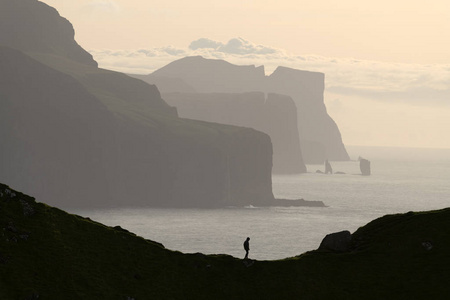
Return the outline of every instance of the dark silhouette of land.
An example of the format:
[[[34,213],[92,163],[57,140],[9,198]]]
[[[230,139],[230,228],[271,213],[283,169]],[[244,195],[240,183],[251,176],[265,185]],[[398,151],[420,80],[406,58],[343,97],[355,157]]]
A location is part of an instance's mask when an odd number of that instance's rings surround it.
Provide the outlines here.
[[[0,299],[239,299],[446,299],[450,292],[448,281],[450,242],[447,235],[450,224],[450,209],[427,212],[388,215],[371,222],[353,233],[343,232],[328,235],[320,245],[320,249],[301,254],[297,257],[274,261],[244,260],[225,255],[184,254],[166,249],[159,243],[144,239],[118,226],[108,227],[86,218],[68,214],[58,209],[37,202],[33,199],[0,183],[0,222],[2,229],[0,240],[0,265],[2,272],[0,279]]]

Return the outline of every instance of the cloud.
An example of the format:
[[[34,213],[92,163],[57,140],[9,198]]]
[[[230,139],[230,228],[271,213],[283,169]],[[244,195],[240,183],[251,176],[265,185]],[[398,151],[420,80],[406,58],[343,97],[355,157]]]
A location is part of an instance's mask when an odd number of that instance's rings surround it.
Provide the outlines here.
[[[326,90],[338,97],[352,95],[366,98],[383,102],[406,102],[417,105],[450,105],[450,65],[438,64],[434,65],[404,64],[369,61],[350,58],[337,58],[314,55],[301,55],[289,53],[281,49],[252,43],[241,38],[235,38],[224,43],[205,38],[201,38],[192,42],[187,48],[179,48],[171,46],[159,48],[128,50],[89,50],[101,67],[128,73],[148,74],[160,68],[173,61],[187,56],[200,55],[206,58],[221,59],[240,65],[264,65],[268,75],[279,66],[284,66],[299,69],[326,73]],[[98,3],[111,1],[95,1]]]
[[[254,54],[259,55],[274,54],[280,51],[274,48],[264,46],[255,44],[241,38],[234,38],[230,40],[226,44],[205,38],[201,38],[190,43],[189,49],[192,50],[206,49],[207,50],[215,51],[227,54],[244,55]]]
[[[250,54],[264,55],[277,53],[277,50],[273,48],[267,47],[261,45],[257,45],[247,41],[241,38],[235,38],[230,40],[227,44],[220,46],[217,51],[229,54],[245,55]]]
[[[207,38],[201,38],[199,39],[194,41],[189,45],[189,49],[193,50],[204,49],[212,49],[216,50],[220,47],[223,46],[223,43],[214,41]]]

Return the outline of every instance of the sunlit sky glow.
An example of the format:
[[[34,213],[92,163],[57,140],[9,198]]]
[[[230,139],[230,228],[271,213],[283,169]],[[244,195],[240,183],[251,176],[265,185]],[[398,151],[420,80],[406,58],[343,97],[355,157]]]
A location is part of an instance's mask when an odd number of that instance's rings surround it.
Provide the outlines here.
[[[319,0],[313,1],[261,0],[257,1],[165,0],[43,0],[54,7],[74,25],[78,43],[93,54],[102,67],[130,73],[148,73],[182,56],[200,54],[206,57],[224,59],[237,64],[264,64],[268,74],[278,65],[326,73],[326,90],[325,100],[329,112],[340,127],[344,143],[354,145],[425,147],[450,148],[450,40],[445,36],[450,30],[450,6],[447,1],[389,1]],[[208,44],[227,46],[230,41],[236,43],[227,48],[212,47]],[[197,49],[188,48],[196,40]]]

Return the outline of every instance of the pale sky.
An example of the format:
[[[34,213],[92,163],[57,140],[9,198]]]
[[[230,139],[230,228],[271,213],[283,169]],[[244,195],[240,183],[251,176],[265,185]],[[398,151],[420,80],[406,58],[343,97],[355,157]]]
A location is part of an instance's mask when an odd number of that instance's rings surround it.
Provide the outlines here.
[[[329,113],[339,126],[345,145],[450,148],[450,38],[450,5],[444,0],[421,1],[389,0],[366,1],[346,0],[337,1],[327,0],[302,1],[278,0],[238,1],[190,0],[43,0],[54,7],[74,25],[77,43],[93,54],[101,67],[129,73],[148,73],[186,55],[202,55],[206,57],[224,59],[236,64],[265,64],[267,74],[279,65],[306,70],[324,72],[326,76],[325,102]],[[194,49],[188,47],[194,40],[202,47]],[[211,43],[225,47],[213,49],[206,48]]]
[[[335,57],[353,57],[359,59],[414,63],[446,63],[450,61],[450,40],[448,36],[450,29],[450,6],[447,0],[382,0],[372,1],[350,0],[253,0],[228,0],[224,1],[201,0],[44,0],[44,2],[54,7],[74,24],[77,33],[76,38],[87,49],[105,48],[112,49],[127,49],[159,47],[171,45],[179,47],[188,45],[191,41],[204,37],[216,40],[227,40],[239,36],[256,43],[275,46],[297,54],[314,54]]]

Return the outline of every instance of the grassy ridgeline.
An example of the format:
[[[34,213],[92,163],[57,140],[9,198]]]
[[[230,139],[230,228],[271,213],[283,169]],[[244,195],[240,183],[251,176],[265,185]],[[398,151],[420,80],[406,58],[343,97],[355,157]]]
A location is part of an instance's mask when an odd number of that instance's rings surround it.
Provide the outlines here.
[[[353,234],[352,251],[345,253],[335,253],[327,251],[312,251],[293,258],[277,261],[257,261],[248,268],[242,260],[225,255],[184,254],[165,249],[161,244],[144,239],[119,227],[112,228],[82,217],[69,214],[41,203],[36,203],[34,199],[0,184],[0,299],[47,299],[385,299],[445,299],[450,293],[448,282],[450,271],[450,209],[428,212],[385,216],[366,225]]]

